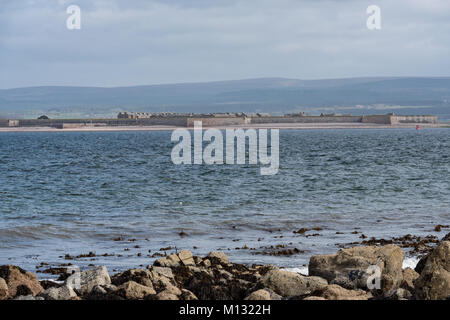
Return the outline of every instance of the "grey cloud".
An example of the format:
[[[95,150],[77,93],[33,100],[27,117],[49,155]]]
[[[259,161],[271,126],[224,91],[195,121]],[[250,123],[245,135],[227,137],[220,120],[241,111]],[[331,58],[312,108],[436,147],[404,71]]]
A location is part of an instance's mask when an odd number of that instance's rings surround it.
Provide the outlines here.
[[[404,76],[408,75],[427,76],[444,76],[449,74],[450,65],[447,58],[450,52],[450,46],[447,39],[450,29],[450,21],[446,16],[450,9],[450,2],[443,0],[401,0],[395,1],[383,0],[309,1],[293,0],[160,0],[156,1],[94,0],[45,0],[11,1],[7,0],[0,3],[0,88],[41,85],[87,85],[106,86],[203,81],[278,76],[309,79],[360,76]],[[366,7],[371,4],[378,4],[382,10],[382,31],[368,31],[365,25]],[[82,30],[70,31],[65,28],[66,8],[69,4],[78,4],[82,10]]]

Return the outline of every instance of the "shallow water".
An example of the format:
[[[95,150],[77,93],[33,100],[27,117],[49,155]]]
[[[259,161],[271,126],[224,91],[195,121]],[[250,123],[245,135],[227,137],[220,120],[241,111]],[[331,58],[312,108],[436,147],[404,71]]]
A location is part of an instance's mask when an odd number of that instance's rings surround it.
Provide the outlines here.
[[[173,165],[170,158],[171,149],[170,132],[100,132],[0,133],[0,264],[14,264],[32,270],[42,261],[52,264],[70,262],[77,265],[104,264],[114,271],[153,263],[154,258],[148,256],[167,246],[191,250],[200,256],[212,250],[224,249],[234,262],[257,263],[271,263],[286,267],[299,267],[307,262],[311,254],[336,252],[337,244],[357,241],[359,236],[351,233],[356,228],[369,237],[390,237],[408,234],[444,236],[444,232],[437,233],[432,230],[436,224],[450,224],[450,129],[425,129],[418,131],[412,129],[354,130],[286,130],[280,132],[280,170],[276,176],[260,176],[259,165]],[[288,257],[279,257],[257,254],[261,246],[290,244],[306,252]],[[115,256],[67,261],[60,257],[68,253],[75,255],[90,251],[100,254],[107,253]],[[293,230],[316,227],[324,228],[316,237],[294,234]],[[114,241],[118,237],[137,241]],[[258,250],[234,249],[245,246]],[[182,237],[178,234],[182,231],[188,235]]]

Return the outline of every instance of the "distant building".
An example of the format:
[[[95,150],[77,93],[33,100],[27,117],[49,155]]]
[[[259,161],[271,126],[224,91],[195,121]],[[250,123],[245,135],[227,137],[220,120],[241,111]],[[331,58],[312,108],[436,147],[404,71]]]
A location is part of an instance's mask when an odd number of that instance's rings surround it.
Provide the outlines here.
[[[342,116],[339,114],[335,113],[327,114],[321,113],[320,116],[323,117],[333,117]]]
[[[307,116],[307,113],[303,112],[298,112],[300,113],[294,113],[286,114],[287,117],[303,117]]]
[[[145,112],[120,112],[117,117],[119,119],[147,119],[151,117],[151,113]]]
[[[18,127],[19,125],[19,120],[8,120],[7,126],[12,127]]]

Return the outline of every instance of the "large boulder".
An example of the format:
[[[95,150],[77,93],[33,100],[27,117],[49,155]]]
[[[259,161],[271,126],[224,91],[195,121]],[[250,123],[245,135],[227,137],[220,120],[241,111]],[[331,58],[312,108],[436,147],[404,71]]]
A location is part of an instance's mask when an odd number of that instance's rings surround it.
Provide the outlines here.
[[[66,285],[74,289],[82,295],[89,294],[95,286],[103,286],[111,284],[111,280],[108,272],[106,266],[100,266],[81,272],[76,272],[66,279]]]
[[[431,253],[429,253],[425,255],[421,257],[421,258],[417,264],[414,270],[418,273],[421,274],[424,268],[428,257]],[[441,239],[441,242],[446,241],[450,241],[450,233],[449,233]]]
[[[325,288],[328,284],[326,280],[322,278],[313,276],[307,277],[293,272],[277,269],[269,270],[260,280],[261,285],[272,290],[276,293],[284,297],[303,296],[311,293],[311,292]]]
[[[8,288],[8,297],[14,297],[22,295],[30,295],[35,296],[44,290],[39,282],[37,277],[34,273],[28,272],[16,266],[10,265],[4,265],[0,267],[0,278],[3,278]]]
[[[148,296],[156,294],[155,290],[151,287],[145,286],[137,283],[133,281],[128,281],[117,288],[117,290],[113,292],[113,294],[121,297],[128,300],[136,300],[143,299]]]
[[[328,300],[367,300],[368,298],[366,292],[362,290],[349,290],[341,287],[335,284],[332,284],[325,287],[324,289],[320,290],[320,295],[318,292],[314,293]]]
[[[438,247],[431,252],[428,257],[419,278],[415,282],[415,290],[416,298],[421,299],[439,300],[450,298],[450,241],[442,241],[438,246]]]
[[[44,298],[46,300],[70,300],[77,297],[77,296],[74,290],[70,287],[66,286],[63,286],[58,288],[54,287],[48,289],[40,293],[39,296]]]
[[[0,300],[4,300],[8,298],[9,293],[8,292],[8,287],[6,281],[2,278],[0,278]]]
[[[399,287],[403,279],[402,268],[404,253],[400,247],[393,245],[387,245],[380,247],[370,246],[349,248],[340,250],[338,253],[329,255],[318,255],[311,257],[309,264],[309,274],[313,276],[318,276],[326,279],[331,283],[337,284],[349,289],[363,289],[368,290],[367,285],[369,278],[372,279],[374,269],[368,269],[377,266],[381,274],[380,285],[381,283],[381,291],[384,293]]]

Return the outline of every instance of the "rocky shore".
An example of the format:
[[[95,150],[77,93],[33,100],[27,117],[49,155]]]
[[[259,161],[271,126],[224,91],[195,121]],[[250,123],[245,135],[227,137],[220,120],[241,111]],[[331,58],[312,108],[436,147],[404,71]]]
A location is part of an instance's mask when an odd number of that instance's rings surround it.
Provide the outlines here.
[[[110,276],[106,267],[102,266],[69,274],[61,274],[59,282],[45,280],[39,281],[35,274],[11,265],[0,266],[0,300],[147,300],[376,300],[380,299],[397,300],[450,300],[450,232],[436,246],[433,250],[422,258],[414,270],[410,268],[402,269],[404,253],[401,247],[395,244],[360,246],[342,249],[335,254],[312,256],[309,262],[309,275],[307,276],[285,270],[269,265],[248,265],[231,263],[225,253],[213,251],[205,257],[193,256],[190,251],[185,250],[162,257],[146,268],[128,270]]]

